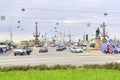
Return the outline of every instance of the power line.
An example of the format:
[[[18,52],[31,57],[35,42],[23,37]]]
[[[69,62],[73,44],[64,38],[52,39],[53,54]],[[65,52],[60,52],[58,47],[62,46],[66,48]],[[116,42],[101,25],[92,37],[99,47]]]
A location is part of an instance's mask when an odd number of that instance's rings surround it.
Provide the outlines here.
[[[103,13],[101,14],[108,13],[115,14],[119,14],[120,12],[119,10],[113,11],[92,11],[95,10],[95,9],[90,9],[88,7],[88,11],[87,9],[79,9],[81,8],[77,9],[79,8],[73,9],[74,8],[64,9],[57,9],[43,8],[34,8],[26,7],[22,8],[24,7],[18,7],[22,9],[21,10],[23,9],[25,10],[29,9],[27,10],[32,10],[45,11],[49,11],[62,12],[71,12],[84,13]],[[98,10],[100,9],[96,9],[97,10]]]

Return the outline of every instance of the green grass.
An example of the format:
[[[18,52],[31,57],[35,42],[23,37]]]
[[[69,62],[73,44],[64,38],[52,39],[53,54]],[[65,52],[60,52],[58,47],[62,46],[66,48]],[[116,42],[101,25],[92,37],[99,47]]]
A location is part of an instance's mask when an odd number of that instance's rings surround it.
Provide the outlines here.
[[[42,70],[44,71],[37,70],[21,71],[14,71],[4,72],[0,72],[0,80],[120,80],[120,72],[119,70],[105,69],[71,69],[73,70],[69,69],[71,70]]]

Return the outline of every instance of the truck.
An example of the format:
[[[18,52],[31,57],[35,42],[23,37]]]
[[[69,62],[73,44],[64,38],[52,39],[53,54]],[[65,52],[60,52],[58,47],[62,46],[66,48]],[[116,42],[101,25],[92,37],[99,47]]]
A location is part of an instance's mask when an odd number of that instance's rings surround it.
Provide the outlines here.
[[[31,51],[32,53],[32,48],[30,48],[25,45],[19,45],[15,47],[14,52],[15,57],[17,54],[23,55],[28,54],[26,55],[30,55]]]
[[[104,53],[109,53],[109,44],[105,43],[104,43],[102,44],[101,45],[100,50]],[[120,53],[120,48],[119,44],[112,44],[112,52],[115,53]]]

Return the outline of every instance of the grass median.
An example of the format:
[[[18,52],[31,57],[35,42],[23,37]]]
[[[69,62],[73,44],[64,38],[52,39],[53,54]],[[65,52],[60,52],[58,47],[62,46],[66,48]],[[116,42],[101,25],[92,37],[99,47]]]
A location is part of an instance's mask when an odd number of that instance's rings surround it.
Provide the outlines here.
[[[59,65],[59,64],[51,66],[48,66],[44,64],[43,65],[29,66],[31,65],[25,66],[0,66],[0,80],[120,80],[120,63],[112,62],[111,63],[101,64],[103,65],[99,64],[87,64],[83,66],[66,65]]]
[[[119,77],[120,71],[118,70],[102,69],[70,69],[68,70],[42,70],[44,71],[37,70],[21,71],[14,71],[4,72],[0,72],[0,80],[120,80],[120,75]]]

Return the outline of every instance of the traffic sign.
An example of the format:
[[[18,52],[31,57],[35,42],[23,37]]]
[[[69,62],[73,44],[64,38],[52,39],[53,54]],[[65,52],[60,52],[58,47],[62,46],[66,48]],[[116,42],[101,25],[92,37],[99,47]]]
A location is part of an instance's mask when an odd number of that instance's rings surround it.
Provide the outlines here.
[[[108,42],[111,43],[112,43],[112,39],[109,39]]]

